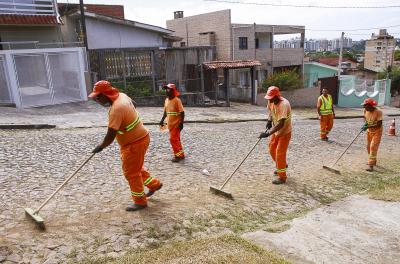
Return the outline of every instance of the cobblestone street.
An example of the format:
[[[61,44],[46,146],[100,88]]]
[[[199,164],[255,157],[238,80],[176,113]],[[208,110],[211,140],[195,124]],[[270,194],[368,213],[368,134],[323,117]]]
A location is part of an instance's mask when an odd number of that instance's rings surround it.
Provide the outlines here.
[[[267,139],[262,141],[225,188],[234,194],[235,200],[231,201],[215,196],[209,192],[209,185],[220,185],[251,148],[265,127],[265,122],[253,122],[214,124],[186,124],[182,137],[187,159],[180,164],[170,163],[171,152],[168,140],[168,133],[160,132],[157,126],[148,126],[151,132],[151,144],[146,159],[146,164],[153,176],[160,178],[165,186],[149,199],[149,209],[133,213],[125,212],[124,208],[131,202],[129,188],[121,172],[118,148],[116,143],[93,158],[81,171],[41,212],[47,227],[46,233],[39,231],[24,215],[24,207],[37,207],[84,160],[101,140],[106,132],[106,128],[72,128],[41,130],[0,130],[0,199],[1,203],[0,220],[0,262],[11,263],[56,263],[67,260],[78,260],[90,256],[118,256],[133,248],[152,246],[172,240],[180,240],[226,232],[238,233],[267,228],[271,223],[291,218],[306,211],[361,190],[357,184],[363,184],[364,170],[367,159],[364,135],[358,139],[339,163],[343,175],[335,175],[321,169],[322,164],[331,165],[358,132],[363,123],[362,119],[336,120],[330,143],[319,141],[319,125],[317,120],[294,119],[294,130],[288,154],[288,184],[281,186],[271,185],[274,167],[267,152]],[[390,163],[397,161],[400,153],[399,138],[384,135],[378,156],[381,167],[370,177],[379,177],[379,170],[390,169]],[[210,172],[209,176],[201,173],[204,168]],[[384,123],[386,134],[388,123],[387,118]],[[326,152],[325,145],[331,146]]]

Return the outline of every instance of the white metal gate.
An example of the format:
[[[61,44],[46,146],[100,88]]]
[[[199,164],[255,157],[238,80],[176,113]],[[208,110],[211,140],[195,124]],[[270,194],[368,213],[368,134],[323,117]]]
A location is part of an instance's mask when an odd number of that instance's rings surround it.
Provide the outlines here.
[[[7,75],[6,71],[5,60],[3,56],[0,56],[0,103],[3,104],[10,104],[12,103],[11,94],[10,88],[7,79]]]
[[[378,80],[375,82],[376,88],[376,90],[379,91],[378,98],[378,106],[383,106],[385,104],[386,92],[386,86],[387,80]]]
[[[13,102],[19,107],[33,107],[88,100],[87,99],[84,75],[86,59],[84,59],[85,53],[83,48],[63,48],[59,49],[43,49],[21,50],[2,51],[1,53],[5,53],[5,57],[7,65]]]

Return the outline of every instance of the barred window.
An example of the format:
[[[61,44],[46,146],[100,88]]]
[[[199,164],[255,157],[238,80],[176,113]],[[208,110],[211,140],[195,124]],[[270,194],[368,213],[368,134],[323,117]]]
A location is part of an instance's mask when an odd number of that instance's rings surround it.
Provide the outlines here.
[[[247,37],[239,37],[239,49],[243,50],[247,50],[248,48],[248,46]]]

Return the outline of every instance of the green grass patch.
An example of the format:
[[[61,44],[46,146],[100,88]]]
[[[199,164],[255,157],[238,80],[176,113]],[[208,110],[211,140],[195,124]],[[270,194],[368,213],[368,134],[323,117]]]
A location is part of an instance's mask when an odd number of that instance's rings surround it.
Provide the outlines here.
[[[399,202],[400,200],[400,176],[394,178],[386,180],[382,180],[378,181],[375,185],[370,188],[368,193],[369,193],[370,198],[378,200],[389,201],[394,201]]]
[[[231,235],[225,235],[217,237],[213,237],[182,242],[173,242],[167,245],[161,246],[155,249],[151,249],[133,250],[122,257],[117,259],[105,258],[91,259],[80,262],[82,264],[103,264],[107,263],[114,264],[126,264],[131,263],[142,264],[153,263],[151,264],[178,263],[207,263],[212,264],[227,263],[246,263],[255,264],[259,263],[282,264],[287,264],[288,262],[282,258],[276,256],[270,252],[237,236]]]

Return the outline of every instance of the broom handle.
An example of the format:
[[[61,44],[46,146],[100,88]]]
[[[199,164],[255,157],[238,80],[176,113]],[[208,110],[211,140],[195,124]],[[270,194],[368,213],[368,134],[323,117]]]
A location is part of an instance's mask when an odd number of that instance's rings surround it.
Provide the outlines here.
[[[65,186],[71,178],[72,179],[80,170],[95,154],[96,153],[92,153],[81,165],[79,168],[74,171],[72,175],[67,178],[50,196],[35,210],[34,214],[37,214],[49,201],[49,200],[53,198],[55,194],[59,192],[59,190]]]
[[[236,168],[234,172],[227,178],[220,188],[221,189],[223,188],[236,172],[244,162],[247,158],[252,152],[258,144],[262,138],[259,138],[258,140],[242,161]]]
[[[363,131],[362,129],[356,136],[353,140],[344,151],[332,166],[333,168],[337,163],[347,151],[350,147],[355,141]]]

